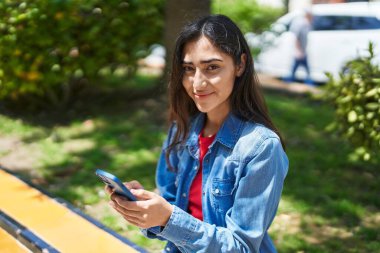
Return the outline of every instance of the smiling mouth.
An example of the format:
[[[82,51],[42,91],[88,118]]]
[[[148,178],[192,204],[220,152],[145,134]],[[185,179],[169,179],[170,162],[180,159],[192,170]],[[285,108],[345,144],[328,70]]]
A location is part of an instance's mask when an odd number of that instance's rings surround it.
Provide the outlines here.
[[[197,98],[203,98],[208,96],[212,94],[213,93],[202,94],[198,94],[194,93],[194,96]]]

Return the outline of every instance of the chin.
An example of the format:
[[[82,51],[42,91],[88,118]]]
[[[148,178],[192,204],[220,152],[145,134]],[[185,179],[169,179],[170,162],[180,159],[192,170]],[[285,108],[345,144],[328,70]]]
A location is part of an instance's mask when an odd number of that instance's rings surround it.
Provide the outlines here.
[[[200,112],[204,113],[208,113],[210,110],[210,108],[208,108],[197,106],[197,108]]]

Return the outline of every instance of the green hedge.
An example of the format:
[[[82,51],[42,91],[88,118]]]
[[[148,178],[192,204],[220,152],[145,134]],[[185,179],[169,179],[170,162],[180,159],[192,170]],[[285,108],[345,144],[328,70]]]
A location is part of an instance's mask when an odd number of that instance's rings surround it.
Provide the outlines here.
[[[32,97],[44,100],[49,104],[60,105],[65,104],[73,94],[76,88],[84,84],[98,85],[107,84],[108,78],[114,75],[125,78],[132,76],[135,70],[136,60],[148,46],[161,40],[161,33],[163,26],[163,0],[132,0],[128,1],[116,0],[41,0],[27,1],[5,0],[0,2],[0,99],[6,99],[18,100],[27,97]]]
[[[370,160],[379,159],[380,149],[380,66],[373,63],[375,58],[373,44],[370,43],[368,51],[369,53],[367,57],[362,57],[348,62],[344,70],[340,74],[340,78],[336,79],[330,74],[328,74],[329,78],[327,85],[327,99],[334,104],[336,117],[335,122],[330,126],[334,129],[348,140],[355,148],[355,157]]]
[[[283,15],[283,10],[281,9],[263,5],[257,3],[256,0],[213,0],[212,3],[212,12],[226,15],[238,24],[243,33],[252,32],[256,33],[260,33],[269,28],[270,24],[274,22],[282,13]]]

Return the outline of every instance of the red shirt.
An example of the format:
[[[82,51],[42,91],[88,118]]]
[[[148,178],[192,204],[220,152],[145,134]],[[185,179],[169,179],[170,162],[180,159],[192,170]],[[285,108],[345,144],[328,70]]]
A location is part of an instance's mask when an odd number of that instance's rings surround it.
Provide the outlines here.
[[[198,140],[200,148],[200,163],[199,169],[196,176],[195,177],[190,188],[189,197],[189,201],[188,212],[196,218],[200,219],[198,220],[203,220],[202,207],[202,167],[203,159],[208,150],[209,147],[214,140],[215,139],[215,135],[208,137],[203,137],[203,129],[199,136]]]

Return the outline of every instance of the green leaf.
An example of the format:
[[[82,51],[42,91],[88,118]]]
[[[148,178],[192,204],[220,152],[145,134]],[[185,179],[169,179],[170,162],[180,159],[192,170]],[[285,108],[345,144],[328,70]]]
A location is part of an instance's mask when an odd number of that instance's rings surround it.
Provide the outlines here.
[[[375,103],[371,102],[373,103],[369,103],[365,105],[366,108],[370,110],[377,110],[380,106],[380,104],[379,103]]]
[[[348,121],[352,123],[356,121],[358,117],[356,112],[353,110],[349,112],[347,117]]]
[[[375,96],[378,92],[378,89],[376,88],[374,88],[370,90],[364,95],[367,97],[371,97]]]

